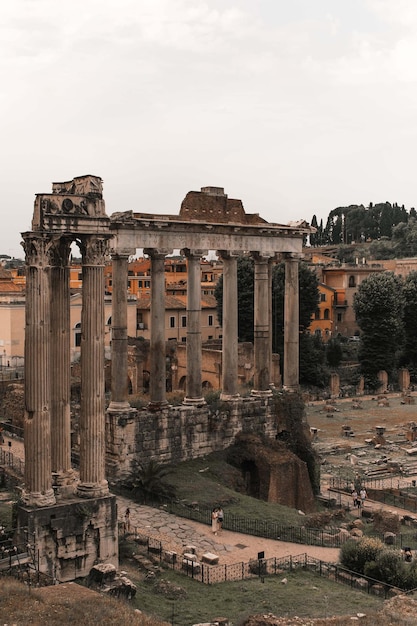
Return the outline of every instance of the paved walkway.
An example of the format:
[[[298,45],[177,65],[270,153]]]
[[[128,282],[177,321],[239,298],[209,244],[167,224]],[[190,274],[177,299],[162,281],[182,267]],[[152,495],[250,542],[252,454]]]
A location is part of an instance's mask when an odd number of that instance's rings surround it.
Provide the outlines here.
[[[128,506],[130,510],[131,533],[135,531],[161,540],[164,550],[173,550],[180,554],[186,546],[193,545],[199,557],[207,551],[218,555],[220,564],[229,564],[249,561],[257,558],[259,552],[265,552],[265,558],[291,556],[307,553],[310,556],[328,562],[338,562],[340,549],[336,548],[330,548],[279,541],[230,531],[224,529],[214,535],[209,525],[175,516],[159,509],[137,504],[124,497],[117,497],[119,516],[119,520],[123,523],[125,510]]]
[[[138,504],[131,500],[124,497],[117,496],[119,521],[124,523],[124,515],[126,508],[130,509],[131,530],[158,539],[162,542],[164,550],[173,550],[180,554],[186,546],[193,545],[199,557],[206,552],[216,553],[220,558],[218,563],[225,564],[244,562],[257,558],[259,552],[265,552],[265,558],[290,556],[294,556],[305,553],[312,557],[328,562],[338,562],[340,549],[306,545],[262,538],[230,531],[224,529],[215,536],[212,532],[211,526],[170,514],[161,509]],[[16,438],[4,436],[5,442],[2,448],[9,450],[18,458],[24,461],[24,449],[23,442]],[[413,515],[408,511],[387,506],[379,502],[367,500],[366,507],[375,510],[389,510],[400,515]],[[347,494],[342,495],[330,493],[330,497],[334,497],[345,505],[351,504],[351,496]],[[327,486],[323,485],[323,493],[327,494]],[[8,445],[8,440],[12,442],[11,449]]]
[[[339,549],[305,545],[257,537],[225,530],[220,531],[216,536],[212,533],[211,526],[176,516],[159,509],[138,504],[129,499],[117,496],[119,522],[124,522],[124,516],[126,508],[130,509],[131,530],[161,540],[164,550],[173,550],[180,554],[186,546],[193,545],[199,557],[206,552],[212,552],[220,557],[219,563],[226,564],[245,562],[257,558],[258,553],[263,551],[266,558],[276,557],[293,556],[306,553],[310,556],[328,562],[338,562],[339,554]],[[18,458],[24,461],[24,446],[22,441],[16,438],[5,435],[3,449],[9,450]],[[12,445],[8,446],[10,440]]]

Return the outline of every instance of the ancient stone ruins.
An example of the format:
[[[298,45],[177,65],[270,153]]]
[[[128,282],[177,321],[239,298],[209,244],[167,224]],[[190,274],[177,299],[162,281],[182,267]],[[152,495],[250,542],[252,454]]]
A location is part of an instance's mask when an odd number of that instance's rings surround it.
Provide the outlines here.
[[[273,440],[279,428],[270,410],[272,353],[271,342],[271,279],[273,262],[286,260],[283,386],[290,391],[298,389],[298,267],[304,237],[310,232],[305,223],[286,226],[266,222],[257,215],[245,214],[241,200],[230,200],[221,188],[209,187],[186,195],[178,215],[154,215],[128,211],[106,216],[100,177],[83,176],[64,183],[54,183],[50,194],[37,194],[31,231],[23,233],[27,272],[25,350],[25,486],[18,514],[19,529],[28,528],[39,550],[39,568],[63,581],[86,575],[96,562],[118,563],[118,524],[115,497],[110,494],[106,477],[128,472],[132,459],[145,455],[165,461],[186,459],[231,445],[237,433],[261,428]],[[127,278],[128,258],[141,248],[151,259],[151,330],[150,403],[141,413],[130,408],[128,395]],[[200,258],[210,250],[215,250],[224,263],[222,368],[221,375],[223,412],[213,418],[204,405],[201,380],[200,283]],[[164,257],[179,248],[188,258],[186,363],[186,395],[182,406],[173,408],[167,403],[165,390],[166,364],[164,325]],[[69,266],[70,248],[75,241],[82,255],[80,458],[79,480],[71,467],[70,388]],[[255,263],[254,384],[251,398],[242,400],[238,395],[237,276],[237,255],[250,253]],[[113,267],[112,336],[112,384],[110,405],[106,409],[104,390],[104,265],[111,256]]]

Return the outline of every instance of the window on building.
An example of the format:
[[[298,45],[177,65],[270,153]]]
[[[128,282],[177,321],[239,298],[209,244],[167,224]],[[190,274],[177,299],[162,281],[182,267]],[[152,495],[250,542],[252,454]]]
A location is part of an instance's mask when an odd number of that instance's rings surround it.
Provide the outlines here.
[[[329,319],[330,312],[329,309],[325,309],[324,312],[324,319],[327,320]]]
[[[186,343],[187,339],[186,335],[185,337],[182,337],[181,340],[183,343]]]
[[[315,335],[317,336],[321,336],[322,334],[322,333],[321,329],[316,329],[315,331]]]
[[[319,320],[320,318],[320,310],[318,309],[316,309],[315,314],[315,320]]]
[[[186,316],[182,316],[181,321],[181,325],[184,329],[187,325],[187,318]]]
[[[208,324],[209,326],[213,326],[213,315],[208,315]]]
[[[75,341],[74,342],[76,347],[80,347],[81,345],[81,324],[80,322],[75,325],[75,338],[74,336]]]
[[[172,316],[170,318],[170,328],[175,328],[175,318],[176,317]]]
[[[355,276],[351,275],[350,277],[349,275],[348,286],[351,287],[355,287],[356,285]]]
[[[342,322],[343,318],[342,313],[338,313],[337,316],[337,320],[338,322]]]
[[[320,296],[320,300],[321,302],[325,302],[326,300],[326,295],[325,293],[321,293]]]

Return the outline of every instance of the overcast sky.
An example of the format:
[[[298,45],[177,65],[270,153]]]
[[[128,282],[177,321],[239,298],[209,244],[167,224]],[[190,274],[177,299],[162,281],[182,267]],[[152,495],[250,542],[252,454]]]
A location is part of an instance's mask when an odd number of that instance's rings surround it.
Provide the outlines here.
[[[0,253],[23,257],[20,233],[31,228],[34,194],[51,192],[51,184],[89,173],[103,178],[107,214],[125,210],[177,214],[185,193],[207,185],[222,186],[230,197],[242,199],[247,213],[258,213],[268,221],[285,224],[296,219],[326,218],[332,208],[353,204],[389,201],[404,204],[407,209],[417,204],[415,145],[417,130],[417,1],[411,0],[2,0],[0,25],[1,203]]]

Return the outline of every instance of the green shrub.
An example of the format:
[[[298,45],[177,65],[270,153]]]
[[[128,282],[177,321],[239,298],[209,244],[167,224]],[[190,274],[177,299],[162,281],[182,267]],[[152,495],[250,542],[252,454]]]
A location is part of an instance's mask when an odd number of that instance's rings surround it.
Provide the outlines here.
[[[377,555],[375,561],[369,561],[365,563],[364,570],[365,575],[390,585],[402,587],[403,582],[405,578],[406,566],[399,552],[388,548],[385,548]]]
[[[398,585],[401,589],[406,590],[417,589],[417,561],[413,561],[412,563],[403,563],[403,567],[401,571],[402,577],[401,581]]]
[[[376,561],[378,555],[386,548],[381,540],[374,538],[364,537],[357,541],[352,540],[347,541],[342,547],[340,553],[340,562],[348,569],[352,571],[364,574],[365,566],[368,562]]]

